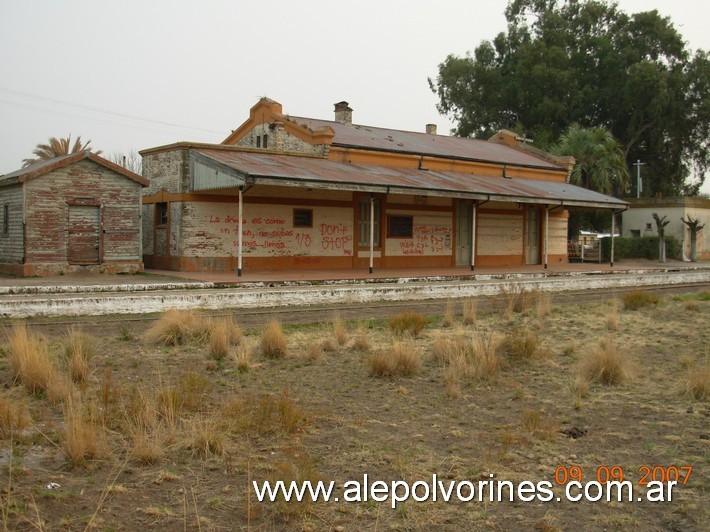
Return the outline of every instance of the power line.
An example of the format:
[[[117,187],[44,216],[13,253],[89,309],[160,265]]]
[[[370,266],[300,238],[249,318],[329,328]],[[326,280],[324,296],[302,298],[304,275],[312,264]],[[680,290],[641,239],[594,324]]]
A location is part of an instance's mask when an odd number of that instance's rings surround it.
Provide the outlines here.
[[[74,114],[70,112],[39,106],[35,103],[29,102],[19,102],[0,98],[4,102],[11,105],[50,112],[72,117],[88,119],[106,123],[164,131],[166,127],[218,135],[223,136],[226,132],[156,120],[125,114],[107,111],[97,108],[28,93],[0,87],[0,93],[5,93],[11,96],[32,99],[44,103],[49,103],[79,110],[84,112],[104,114],[108,118],[103,118]],[[115,119],[127,120],[139,123],[133,124],[115,121]]]

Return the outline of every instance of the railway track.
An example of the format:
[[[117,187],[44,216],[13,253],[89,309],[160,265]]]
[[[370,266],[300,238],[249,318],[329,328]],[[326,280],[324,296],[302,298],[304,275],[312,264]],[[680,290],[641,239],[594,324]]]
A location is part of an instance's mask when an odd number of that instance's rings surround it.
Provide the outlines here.
[[[367,319],[382,319],[407,309],[427,315],[442,315],[449,299],[430,299],[354,304],[345,304],[259,308],[242,310],[230,309],[206,311],[211,316],[233,316],[245,328],[261,326],[272,318],[278,318],[282,323],[291,324],[316,323],[331,320],[336,312],[343,320],[352,321]],[[142,330],[158,318],[159,314],[124,314],[120,315],[86,316],[47,318],[26,318],[24,322],[35,327],[62,330],[74,326],[91,329],[96,328],[110,330],[129,327],[133,329]],[[625,288],[611,288],[549,293],[553,304],[557,305],[601,302],[620,295],[630,290]],[[643,290],[665,296],[705,292],[710,291],[710,283],[691,283],[679,285],[643,287]],[[501,308],[505,303],[505,295],[478,297],[478,308],[483,311],[491,311]],[[13,320],[7,319],[0,322],[0,328],[8,328]]]

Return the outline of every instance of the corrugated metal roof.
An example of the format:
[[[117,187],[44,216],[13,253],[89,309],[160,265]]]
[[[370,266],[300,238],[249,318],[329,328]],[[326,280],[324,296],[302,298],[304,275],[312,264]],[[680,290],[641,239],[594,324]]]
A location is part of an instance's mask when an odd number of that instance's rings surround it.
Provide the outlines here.
[[[506,145],[490,141],[406,131],[351,124],[343,124],[339,122],[291,116],[290,119],[300,125],[305,125],[314,130],[324,127],[331,127],[335,133],[332,146],[349,147],[424,155],[429,155],[492,162],[513,165],[564,170],[549,161],[537,156]]]
[[[190,151],[200,158],[207,157],[233,170],[236,178],[234,187],[243,179],[253,179],[258,183],[270,182],[321,188],[333,188],[352,190],[460,197],[485,200],[509,201],[596,208],[624,208],[628,204],[621,200],[566,183],[486,176],[454,172],[447,172],[361,164],[340,163],[321,158],[220,150],[201,149]]]

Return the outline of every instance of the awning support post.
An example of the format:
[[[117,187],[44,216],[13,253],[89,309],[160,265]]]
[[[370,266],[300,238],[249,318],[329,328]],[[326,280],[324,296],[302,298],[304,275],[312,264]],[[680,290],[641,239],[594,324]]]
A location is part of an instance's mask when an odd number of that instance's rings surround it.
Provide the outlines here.
[[[242,191],[242,187],[239,187],[238,194],[238,260],[238,266],[237,273],[238,277],[242,277],[242,244],[243,246],[242,237],[243,239],[242,232],[243,208]]]
[[[369,273],[372,274],[373,273],[374,259],[374,196],[375,195],[371,194],[370,199],[370,228],[369,243],[370,247],[369,260]]]
[[[548,266],[548,237],[549,231],[548,233],[549,219],[549,209],[546,205],[545,212],[545,222],[544,245],[544,269],[547,270]]]
[[[610,262],[610,266],[613,267],[614,265],[614,245],[615,223],[615,213],[613,209],[611,212],[611,239]]]
[[[472,204],[472,208],[471,245],[471,271],[475,271],[476,238],[476,225],[477,207],[478,203],[475,199]]]

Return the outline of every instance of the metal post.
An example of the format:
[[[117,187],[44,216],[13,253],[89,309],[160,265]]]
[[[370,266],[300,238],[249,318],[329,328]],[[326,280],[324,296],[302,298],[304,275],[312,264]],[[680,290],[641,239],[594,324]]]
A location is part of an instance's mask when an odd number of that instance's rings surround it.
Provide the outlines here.
[[[242,237],[243,239],[242,232],[243,208],[242,193],[242,189],[240,186],[238,193],[238,269],[237,271],[238,277],[242,277]]]
[[[371,194],[370,201],[370,236],[369,240],[370,246],[369,272],[371,274],[373,273],[374,259],[374,196]]]
[[[475,267],[476,241],[476,225],[477,205],[477,201],[474,200],[472,207],[472,224],[471,231],[472,229],[471,242],[471,271],[474,271]]]
[[[642,182],[640,174],[640,170],[641,166],[645,165],[645,163],[641,163],[640,159],[632,165],[637,167],[637,199],[641,197],[640,196],[643,190]]]
[[[547,267],[547,239],[548,233],[547,228],[550,224],[549,225],[550,219],[550,208],[549,210],[546,204],[545,207],[545,269],[546,271]]]
[[[611,233],[611,241],[610,262],[610,266],[613,267],[614,265],[614,244],[615,222],[615,214],[613,210],[612,210]]]

